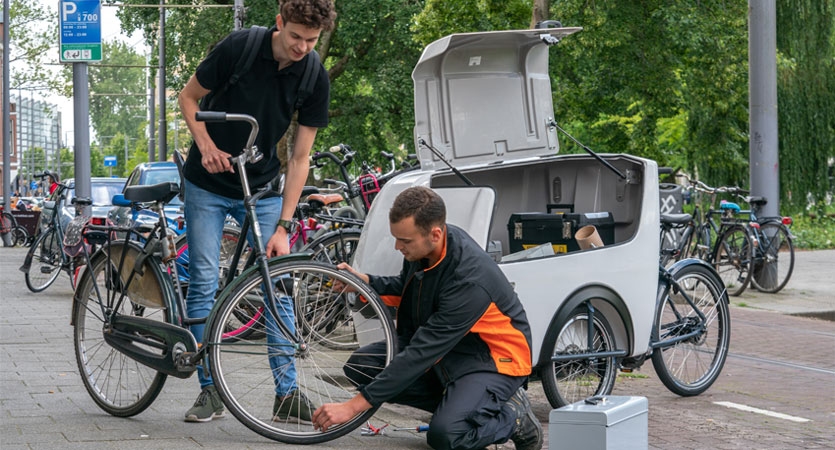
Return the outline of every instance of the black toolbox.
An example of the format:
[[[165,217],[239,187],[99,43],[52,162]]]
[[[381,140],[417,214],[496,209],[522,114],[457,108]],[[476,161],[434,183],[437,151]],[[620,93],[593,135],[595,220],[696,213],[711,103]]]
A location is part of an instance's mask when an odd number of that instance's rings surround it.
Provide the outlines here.
[[[529,213],[515,213],[510,216],[508,227],[510,252],[513,253],[545,243],[549,242],[553,245],[555,253],[565,253],[579,250],[579,246],[574,238],[574,235],[581,227],[594,224],[605,246],[614,244],[614,220],[611,212],[576,213],[553,213],[549,214],[536,212]]]

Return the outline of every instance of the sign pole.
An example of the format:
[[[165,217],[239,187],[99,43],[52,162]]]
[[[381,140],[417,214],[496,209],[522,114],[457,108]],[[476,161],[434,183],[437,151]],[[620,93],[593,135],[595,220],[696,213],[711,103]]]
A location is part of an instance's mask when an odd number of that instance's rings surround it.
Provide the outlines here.
[[[2,41],[3,45],[2,54],[2,102],[3,160],[2,178],[3,182],[3,205],[4,211],[11,211],[10,202],[11,195],[10,172],[11,132],[10,126],[9,71],[9,27],[8,27],[10,15],[9,10],[9,0],[3,0],[3,19]],[[3,245],[7,247],[12,245],[10,233],[6,232],[2,236]]]
[[[89,97],[88,68],[86,62],[73,63],[73,79],[74,143],[75,147],[74,158],[74,167],[75,193],[76,197],[82,197],[91,198],[91,172],[89,138]],[[90,214],[89,206],[85,206],[85,214]]]
[[[165,42],[165,13],[164,0],[160,0],[160,5],[159,54],[159,100],[160,104],[159,129],[159,161],[167,161],[167,134],[166,111],[166,80],[165,67],[166,63]]]
[[[64,63],[71,62],[73,66],[74,141],[75,193],[77,197],[91,198],[91,172],[89,138],[89,97],[88,62],[102,60],[101,30],[101,10],[100,0],[59,0],[60,46],[60,61]],[[90,207],[86,206],[84,213],[89,215]]]

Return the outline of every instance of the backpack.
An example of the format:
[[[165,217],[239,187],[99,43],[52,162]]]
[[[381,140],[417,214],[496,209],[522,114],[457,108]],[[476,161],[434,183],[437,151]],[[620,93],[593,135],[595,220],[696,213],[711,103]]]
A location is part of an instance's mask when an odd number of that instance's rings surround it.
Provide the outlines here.
[[[235,65],[236,69],[224,85],[219,89],[204,97],[200,104],[200,109],[204,111],[211,111],[217,98],[221,97],[226,91],[237,83],[242,75],[249,71],[257,55],[264,37],[270,35],[268,28],[261,26],[252,26],[248,31],[246,43]],[[317,77],[320,58],[316,51],[312,50],[307,58],[301,82],[298,89],[297,98],[294,109],[299,110],[305,101],[312,93]]]

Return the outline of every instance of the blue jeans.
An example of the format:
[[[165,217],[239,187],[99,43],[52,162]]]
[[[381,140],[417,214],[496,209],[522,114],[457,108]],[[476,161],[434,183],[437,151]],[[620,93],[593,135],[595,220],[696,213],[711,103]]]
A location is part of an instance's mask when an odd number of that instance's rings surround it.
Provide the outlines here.
[[[218,285],[220,248],[224,221],[228,213],[243,225],[246,212],[243,200],[232,199],[206,191],[185,180],[185,212],[189,258],[189,283],[186,301],[188,318],[203,318],[208,316],[213,306]],[[296,373],[293,357],[284,355],[289,352],[274,349],[286,348],[292,344],[281,333],[273,316],[268,311],[266,315],[267,343],[273,346],[269,350],[269,360],[276,386],[275,391],[277,395],[284,396],[296,389]],[[261,199],[255,207],[265,246],[275,230],[281,213],[282,197]],[[280,296],[276,302],[280,318],[291,332],[295,332],[292,297]],[[208,369],[199,364],[197,372],[201,387],[212,385],[213,381]],[[189,327],[198,342],[202,342],[205,324],[196,324]],[[250,246],[255,246],[251,229],[247,236]]]

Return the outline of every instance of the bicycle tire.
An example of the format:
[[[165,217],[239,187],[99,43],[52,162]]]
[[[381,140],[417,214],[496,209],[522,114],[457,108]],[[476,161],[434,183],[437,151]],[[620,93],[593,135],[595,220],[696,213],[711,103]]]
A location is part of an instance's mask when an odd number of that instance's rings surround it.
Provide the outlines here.
[[[12,231],[12,243],[14,247],[20,246],[24,246],[29,239],[29,234],[25,227],[20,226],[16,226]]]
[[[26,258],[29,263],[28,268],[25,273],[25,283],[30,291],[36,293],[44,290],[53,284],[60,274],[63,262],[62,245],[57,236],[56,228],[50,227],[47,231],[38,237],[30,248]]]
[[[549,361],[541,369],[542,386],[551,406],[557,408],[579,401],[591,396],[609,394],[614,386],[617,370],[615,358],[583,359],[555,362]],[[600,352],[614,350],[615,342],[614,334],[606,318],[598,311],[594,316],[594,335],[593,346],[588,346],[588,312],[586,306],[581,304],[571,312],[563,322],[552,324],[546,333],[545,342],[552,349],[544,354],[560,356],[580,353],[591,347]]]
[[[12,213],[6,212],[2,212],[0,215],[0,232],[4,233],[8,233],[12,231],[16,226],[18,226],[17,222],[15,218]]]
[[[757,249],[757,254],[754,258],[754,267],[752,271],[751,282],[755,289],[768,293],[776,293],[783,289],[788,282],[793,271],[795,256],[794,247],[788,231],[784,225],[776,223],[765,223],[760,226],[760,234],[766,237],[761,240]],[[771,264],[772,266],[764,268],[762,264]]]
[[[140,413],[150,406],[163,388],[167,375],[127,357],[105,341],[103,331],[106,324],[99,305],[114,295],[117,300],[133,264],[126,264],[120,277],[117,268],[126,244],[134,256],[142,253],[141,247],[135,241],[119,241],[111,244],[110,253],[112,259],[108,259],[107,247],[102,249],[93,256],[91,267],[85,270],[74,297],[73,316],[75,357],[84,386],[95,403],[102,409],[113,416],[130,417]],[[147,259],[143,266],[145,274],[135,276],[131,283],[149,290],[156,284],[160,292],[150,293],[164,300],[161,308],[143,306],[144,301],[139,299],[136,291],[128,287],[120,312],[125,314],[174,324],[173,308],[162,291],[165,281],[162,269],[155,270]],[[146,347],[149,352],[158,350]],[[109,266],[110,274],[106,274]]]
[[[658,348],[653,351],[652,360],[656,372],[663,384],[672,392],[682,396],[692,396],[700,394],[706,390],[713,384],[720,374],[728,353],[730,338],[730,319],[727,296],[723,294],[722,282],[711,269],[700,264],[686,266],[676,272],[675,279],[706,317],[707,325],[703,333],[690,339],[684,340],[667,347]],[[660,292],[656,309],[654,325],[651,334],[652,342],[658,342],[684,334],[693,329],[693,318],[698,316],[692,306],[688,304],[680,292],[672,288]],[[712,355],[708,364],[700,356],[705,354]]]
[[[235,313],[239,303],[253,295],[261,295],[263,279],[259,271],[252,271],[226,296],[219,300],[208,324],[209,334],[203,344],[208,346],[207,355],[215,384],[227,409],[246,426],[262,436],[288,444],[310,444],[328,441],[349,433],[373,415],[374,408],[359,414],[345,423],[328,428],[325,432],[319,431],[297,419],[274,419],[274,410],[277,398],[274,374],[285,374],[292,362],[296,372],[294,383],[297,389],[308,397],[314,405],[346,401],[355,395],[355,384],[344,374],[353,352],[349,350],[338,351],[322,346],[315,342],[308,342],[306,351],[277,341],[268,344],[267,339],[234,339],[224,336],[228,321],[237,320]],[[353,326],[362,331],[351,334],[352,339],[362,339],[364,344],[382,340],[382,353],[378,354],[383,364],[377,369],[382,370],[392,359],[397,351],[394,326],[385,306],[373,290],[352,274],[323,263],[307,261],[292,261],[271,264],[270,279],[288,280],[279,284],[282,290],[292,290],[293,301],[298,301],[307,296],[329,297],[336,301],[345,296],[351,296]],[[272,368],[267,355],[280,356],[281,347],[291,362],[274,361]],[[357,291],[352,293],[336,289],[336,281]],[[277,336],[279,328],[275,324],[267,327],[270,336]]]
[[[753,250],[752,240],[746,228],[740,225],[733,225],[724,231],[715,245],[711,262],[725,286],[730,296],[737,296],[743,293],[750,282]]]

